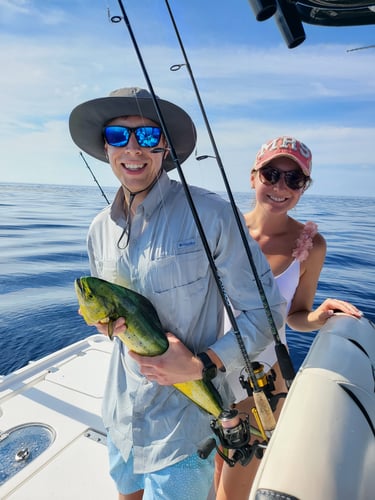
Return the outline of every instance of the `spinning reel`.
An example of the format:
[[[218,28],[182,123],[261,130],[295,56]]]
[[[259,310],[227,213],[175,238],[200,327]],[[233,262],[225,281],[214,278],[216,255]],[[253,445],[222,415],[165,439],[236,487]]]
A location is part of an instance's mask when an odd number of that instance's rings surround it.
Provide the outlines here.
[[[198,451],[198,455],[203,459],[207,458],[215,447],[217,452],[232,468],[238,462],[245,467],[255,455],[258,458],[262,458],[264,449],[266,448],[267,442],[261,423],[256,417],[261,433],[265,439],[263,442],[256,440],[251,444],[249,443],[251,436],[251,428],[249,420],[249,414],[240,412],[234,408],[229,410],[223,410],[217,419],[211,420],[210,427],[220,442],[220,446],[217,445],[215,438],[208,439]],[[252,362],[252,368],[257,380],[258,386],[264,393],[269,401],[272,412],[276,409],[277,403],[280,398],[286,396],[286,393],[274,394],[276,374],[272,368],[267,375],[264,371],[264,365],[257,362]],[[254,388],[250,379],[245,377],[241,372],[239,379],[242,386],[246,391],[249,396],[253,396]],[[231,458],[221,450],[234,450]]]
[[[262,457],[264,445],[255,440],[253,444],[249,444],[251,434],[250,429],[249,417],[246,413],[241,414],[235,409],[229,409],[222,412],[217,419],[211,420],[210,426],[216,436],[218,437],[221,447],[228,450],[235,450],[231,458],[218,447],[214,438],[209,438],[198,451],[198,455],[203,459],[207,458],[215,447],[217,452],[232,468],[238,461],[245,467],[255,454],[258,458]],[[240,415],[244,415],[243,419]]]

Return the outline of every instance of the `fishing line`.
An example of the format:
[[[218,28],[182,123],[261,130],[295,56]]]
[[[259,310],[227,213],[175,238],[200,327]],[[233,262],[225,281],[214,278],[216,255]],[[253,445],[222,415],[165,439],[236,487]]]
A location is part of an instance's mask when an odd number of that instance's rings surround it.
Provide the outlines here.
[[[144,192],[152,189],[159,179],[162,173],[162,169],[161,167],[156,176],[150,184],[144,188],[138,191],[134,192],[130,191],[128,187],[124,184],[121,186],[128,191],[129,195],[129,202],[128,202],[126,218],[125,225],[120,237],[117,243],[117,247],[121,250],[124,250],[129,245],[131,231],[132,223],[131,213],[132,205],[136,196]],[[125,246],[120,246],[120,243],[125,234],[127,234],[126,243],[125,241]],[[163,148],[156,148],[150,152],[161,152],[157,150],[165,149]],[[126,197],[125,200],[126,203]]]
[[[235,202],[216,143],[200,94],[197,84],[178,29],[175,19],[168,0],[164,0],[184,59],[184,64],[176,64],[170,67],[170,71],[177,71],[185,65],[192,83],[211,143],[216,161],[221,173],[225,187],[235,218],[249,262],[251,266],[258,289],[268,321],[274,338],[276,355],[279,363],[281,372],[287,387],[289,388],[295,375],[295,371],[289,354],[284,344],[282,344],[264,289],[263,285],[260,279],[248,241],[242,224],[239,215]],[[195,158],[198,160],[202,160],[212,156],[205,155]]]
[[[82,152],[80,152],[80,155],[93,178],[100,190],[102,195],[105,199],[107,202],[107,204],[111,204],[110,203],[102,188],[96,178],[94,174],[86,160]]]
[[[135,50],[149,90],[165,137],[167,141],[173,163],[174,163],[181,181],[185,194],[199,233],[206,254],[217,286],[230,321],[242,355],[245,361],[247,370],[254,389],[254,394],[259,393],[263,393],[259,387],[257,378],[253,370],[241,335],[232,309],[214,260],[203,228],[182,169],[163,116],[146,67],[136,39],[131,25],[125,10],[122,0],[117,0],[122,14],[122,18],[127,28]],[[114,16],[116,20],[118,23],[118,16]]]

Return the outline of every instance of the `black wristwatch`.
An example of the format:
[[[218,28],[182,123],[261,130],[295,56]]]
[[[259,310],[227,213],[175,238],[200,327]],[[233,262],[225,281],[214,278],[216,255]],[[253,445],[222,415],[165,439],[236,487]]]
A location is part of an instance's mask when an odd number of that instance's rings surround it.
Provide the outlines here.
[[[217,367],[210,358],[207,353],[203,352],[196,354],[196,356],[203,362],[202,379],[206,381],[211,380],[216,377],[217,373]]]

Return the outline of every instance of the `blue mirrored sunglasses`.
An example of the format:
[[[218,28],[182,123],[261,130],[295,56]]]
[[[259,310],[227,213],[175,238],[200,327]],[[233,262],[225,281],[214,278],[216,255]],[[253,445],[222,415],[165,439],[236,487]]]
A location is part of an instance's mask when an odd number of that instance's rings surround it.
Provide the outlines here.
[[[131,132],[135,135],[137,142],[140,147],[151,148],[158,145],[162,134],[162,131],[160,127],[148,126],[141,126],[133,128],[124,126],[111,125],[104,127],[103,134],[106,141],[109,145],[116,147],[124,147],[129,143]]]

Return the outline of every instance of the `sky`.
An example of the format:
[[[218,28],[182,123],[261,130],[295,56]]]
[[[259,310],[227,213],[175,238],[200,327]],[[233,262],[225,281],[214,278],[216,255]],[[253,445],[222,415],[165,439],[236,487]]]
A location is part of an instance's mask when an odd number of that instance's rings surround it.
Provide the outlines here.
[[[313,154],[313,186],[308,190],[310,194],[344,196],[374,196],[375,178],[375,48],[350,50],[375,45],[375,26],[329,28],[304,24],[307,40],[295,49],[288,49],[273,19],[257,22],[247,0],[216,1],[210,0],[169,0],[170,4],[230,187],[235,192],[249,191],[249,173],[256,153],[263,142],[281,135],[293,135],[309,146]],[[0,133],[0,182],[18,182],[94,186],[94,180],[69,134],[68,121],[71,110],[82,102],[107,95],[114,89],[131,86],[148,87],[126,25],[123,21],[112,23],[109,17],[122,15],[118,2],[103,0],[0,0],[0,94],[1,110]],[[217,191],[224,191],[222,173],[214,158],[197,161],[194,156],[214,154],[189,74],[184,66],[177,72],[169,68],[184,61],[164,0],[123,0],[124,6],[156,95],[180,105],[192,116],[198,131],[197,151],[182,165],[187,182]],[[83,154],[101,187],[118,185],[108,165]],[[171,177],[179,179],[174,171]]]

